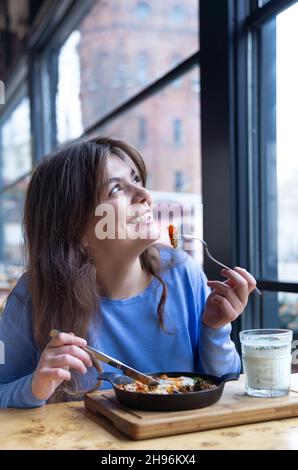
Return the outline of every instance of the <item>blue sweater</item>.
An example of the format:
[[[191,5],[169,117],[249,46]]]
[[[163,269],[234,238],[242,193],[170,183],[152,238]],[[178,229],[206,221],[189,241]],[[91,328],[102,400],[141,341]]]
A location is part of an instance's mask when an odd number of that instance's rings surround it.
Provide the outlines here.
[[[148,287],[136,296],[121,300],[102,298],[97,316],[91,326],[87,339],[89,344],[109,355],[143,372],[166,371],[200,372],[219,376],[231,372],[239,372],[241,365],[239,356],[230,338],[231,324],[218,329],[209,328],[200,322],[206,300],[210,292],[206,282],[206,278],[195,260],[183,251],[162,248],[161,254],[164,261],[168,261],[171,253],[176,259],[175,265],[164,270],[163,277],[169,289],[165,306],[165,323],[167,330],[175,334],[166,334],[159,326],[157,318],[157,307],[161,292],[161,285],[155,277]],[[0,357],[0,408],[11,407],[23,408],[40,406],[46,403],[34,397],[31,390],[32,375],[37,366],[41,352],[34,341],[31,314],[32,305],[28,288],[28,274],[24,274],[8,298],[0,323],[0,341],[6,357]],[[90,368],[82,378],[82,385],[88,388],[94,384],[97,376],[96,368]],[[102,364],[105,371],[116,371],[110,365]],[[111,388],[108,383],[104,382],[102,388]]]

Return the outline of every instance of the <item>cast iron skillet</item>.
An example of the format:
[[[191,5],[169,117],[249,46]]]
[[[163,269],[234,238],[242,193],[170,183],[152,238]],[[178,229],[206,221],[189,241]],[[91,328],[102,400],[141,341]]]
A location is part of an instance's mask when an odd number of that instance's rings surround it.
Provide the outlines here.
[[[206,407],[212,405],[221,398],[226,381],[239,380],[239,374],[233,373],[226,374],[220,377],[192,372],[164,372],[146,373],[153,377],[166,373],[170,377],[177,377],[181,376],[192,377],[199,377],[210,381],[217,386],[214,389],[177,394],[162,395],[158,394],[147,394],[139,392],[132,392],[119,389],[116,384],[127,384],[130,379],[120,373],[105,372],[98,377],[99,380],[105,380],[112,384],[117,400],[122,404],[130,408],[149,411],[174,411],[187,410]]]

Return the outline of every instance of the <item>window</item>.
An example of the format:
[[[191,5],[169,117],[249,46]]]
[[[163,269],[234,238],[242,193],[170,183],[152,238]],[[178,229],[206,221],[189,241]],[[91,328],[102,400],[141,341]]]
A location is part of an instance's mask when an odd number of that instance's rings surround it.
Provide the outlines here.
[[[137,67],[136,74],[138,80],[140,84],[144,84],[148,82],[149,76],[149,57],[147,51],[142,51],[144,52],[139,52],[137,53],[136,62]]]
[[[280,328],[288,328],[293,329],[295,338],[298,339],[298,294],[280,293],[279,296],[279,308]]]
[[[173,122],[173,134],[174,142],[176,146],[180,146],[182,142],[182,120],[179,118],[175,118]]]
[[[194,77],[191,81],[191,88],[192,92],[198,94],[200,91],[200,81],[199,77]]]
[[[0,120],[0,160],[1,164],[0,169],[1,174],[0,197],[0,289],[3,289],[3,295],[0,291],[0,305],[7,293],[14,285],[24,270],[23,238],[21,224],[22,224],[24,204],[24,198],[30,176],[24,176],[31,172],[32,166],[31,135],[29,96],[21,94],[21,98],[17,97],[14,104],[13,99],[8,103],[9,107],[4,112]]]
[[[2,288],[11,288],[15,283],[22,273],[25,267],[24,262],[24,256],[22,226],[25,196],[30,177],[29,176],[22,179],[15,185],[0,195],[0,213],[1,217],[0,230],[0,284],[2,283]]]
[[[142,20],[146,19],[150,16],[151,10],[151,9],[148,3],[146,2],[138,2],[135,9],[135,13],[137,17],[137,18]]]
[[[184,191],[186,190],[187,186],[187,184],[184,171],[183,170],[179,170],[175,172],[175,191],[179,192]]]
[[[297,34],[292,24],[297,24],[296,10],[298,2],[291,0],[253,1],[238,2],[217,2],[216,13],[212,2],[200,2],[200,75],[202,90],[196,80],[201,98],[202,154],[202,181],[204,208],[204,236],[215,257],[227,265],[237,265],[245,267],[254,274],[263,293],[262,297],[252,294],[244,314],[233,323],[232,338],[239,347],[239,333],[240,329],[282,327],[292,328],[297,338],[298,265],[296,258],[297,187],[286,178],[298,181],[297,156],[293,157],[292,148],[296,149],[297,121]],[[207,259],[204,266],[207,277],[220,279],[219,272]],[[216,21],[216,28],[209,28]]]
[[[270,2],[265,2],[268,13],[256,30],[252,29],[256,39],[252,50],[253,78],[259,76],[259,81],[254,82],[256,93],[252,95],[252,126],[259,130],[252,140],[252,148],[259,157],[254,162],[254,170],[260,184],[254,188],[256,225],[259,231],[256,240],[256,247],[260,254],[259,277],[264,286],[264,294],[261,300],[261,321],[264,327],[277,326],[294,329],[294,337],[298,338],[298,309],[297,304],[298,282],[298,239],[295,235],[298,230],[298,166],[296,152],[298,145],[297,131],[298,113],[298,63],[292,59],[298,55],[298,35],[297,31],[298,13],[298,1],[277,13],[274,9],[270,15]]]
[[[83,133],[82,114],[80,99],[80,66],[78,53],[78,49],[81,37],[79,31],[74,31],[69,37],[60,50],[58,58],[58,72],[59,78],[56,97],[56,109],[57,137],[58,143],[62,143],[78,136]],[[94,83],[89,81],[88,86],[88,90],[90,93],[90,87],[94,87]]]
[[[298,282],[298,237],[292,235],[298,232],[298,162],[297,156],[298,140],[297,130],[298,114],[298,61],[292,58],[298,56],[298,3],[292,6],[277,16],[276,25],[276,146],[277,208],[277,248],[278,260],[277,279],[284,281]]]
[[[298,120],[298,92],[297,88],[298,68],[296,61],[291,60],[298,54],[298,35],[296,27],[298,19],[298,2],[275,17],[263,26],[261,31],[262,47],[268,46],[261,65],[261,85],[263,92],[261,105],[261,114],[262,132],[260,133],[263,165],[266,178],[263,188],[264,208],[264,214],[262,226],[264,243],[264,250],[266,255],[262,268],[262,274],[264,278],[273,281],[298,282],[298,238],[292,235],[298,231],[298,221],[297,217],[298,209],[298,165],[296,155],[296,150],[298,144],[296,124]]]
[[[185,12],[183,7],[179,5],[174,5],[171,10],[170,18],[172,22],[176,23],[178,24],[183,22],[185,18]]]
[[[31,170],[32,165],[31,154],[31,142],[29,101],[28,97],[21,98],[21,100],[7,117],[3,119],[3,122],[0,128],[0,145],[1,165],[1,185],[2,187],[10,183]]]
[[[130,78],[129,68],[128,68],[127,64],[123,58],[123,57],[119,55],[119,62],[115,68],[113,75],[113,78],[111,84],[112,88],[119,88],[117,89],[129,88],[132,81]]]
[[[146,144],[147,142],[148,131],[147,128],[147,119],[143,117],[140,117],[139,120],[139,137],[138,142],[139,140],[139,145],[142,146]]]
[[[95,0],[94,4],[78,23],[73,31],[52,54],[57,58],[57,82],[55,86],[56,92],[56,117],[58,142],[60,143],[79,136],[110,113],[114,109],[127,101],[148,85],[160,78],[173,67],[167,58],[177,54],[183,61],[198,50],[198,0],[188,1],[189,17],[187,24],[173,23],[165,12],[164,2],[154,2],[154,9],[148,2],[121,2],[121,9],[118,0],[109,0],[109,8],[103,8],[101,0]],[[179,7],[175,15],[180,15]],[[53,69],[51,77],[56,75]],[[147,17],[151,21],[144,21]],[[134,8],[132,16],[132,3]]]

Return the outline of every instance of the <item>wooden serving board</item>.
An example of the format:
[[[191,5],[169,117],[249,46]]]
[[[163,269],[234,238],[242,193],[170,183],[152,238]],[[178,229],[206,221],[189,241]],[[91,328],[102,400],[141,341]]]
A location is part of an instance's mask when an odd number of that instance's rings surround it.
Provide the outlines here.
[[[222,398],[216,403],[208,407],[195,410],[172,412],[151,412],[135,410],[125,407],[118,402],[113,390],[92,393],[85,396],[85,405],[87,409],[96,414],[104,416],[110,420],[117,429],[129,437],[135,440],[206,430],[231,426],[298,416],[298,374],[292,374],[291,390],[288,396],[277,398],[256,398],[245,395],[244,388],[244,376],[240,376],[240,380],[226,383]]]

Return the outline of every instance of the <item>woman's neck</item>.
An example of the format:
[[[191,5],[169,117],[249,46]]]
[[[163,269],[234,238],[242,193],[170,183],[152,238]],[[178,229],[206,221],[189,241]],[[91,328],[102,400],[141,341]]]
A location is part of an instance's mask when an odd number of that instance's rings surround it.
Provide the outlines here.
[[[98,285],[100,286],[100,293],[105,297],[113,299],[124,299],[135,296],[142,292],[149,284],[152,280],[152,275],[143,269],[142,269],[139,257],[131,259],[119,260],[119,259],[112,261],[110,259],[103,263],[102,255],[99,260],[94,259],[96,267]]]

